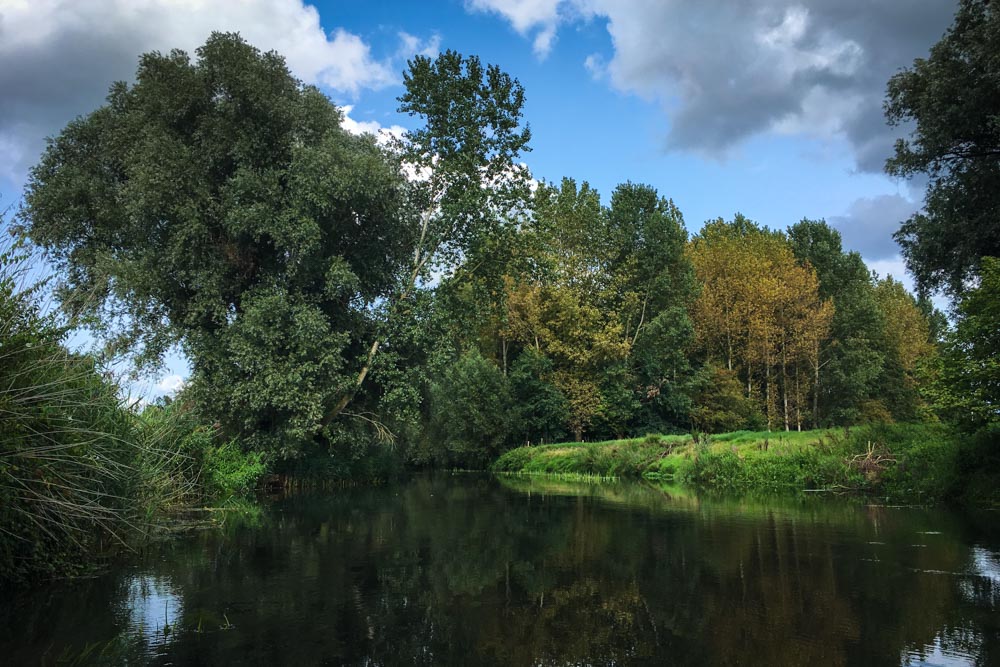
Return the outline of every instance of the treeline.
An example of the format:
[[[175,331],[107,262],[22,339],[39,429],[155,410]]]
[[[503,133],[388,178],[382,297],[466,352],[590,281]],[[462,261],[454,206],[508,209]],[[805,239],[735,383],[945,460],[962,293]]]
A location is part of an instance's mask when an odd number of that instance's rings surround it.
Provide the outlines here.
[[[431,355],[423,417],[427,423],[415,457],[452,465],[482,463],[512,446],[566,440],[622,438],[652,433],[796,430],[876,421],[915,420],[931,415],[919,388],[937,354],[937,336],[944,317],[908,293],[898,281],[872,274],[857,253],[843,251],[839,233],[822,221],[804,220],[785,231],[769,230],[744,217],[710,221],[689,240],[679,208],[648,185],[620,184],[605,207],[592,187],[566,179],[559,185],[541,184],[536,191],[531,216],[505,227],[504,238],[482,254],[467,259],[433,290],[430,324],[438,348]]]
[[[402,463],[479,467],[517,444],[678,431],[779,430],[891,420],[944,419],[987,434],[997,422],[995,241],[997,221],[997,131],[989,122],[940,123],[951,117],[990,119],[989,94],[969,101],[932,84],[967,69],[977,87],[996,92],[995,57],[997,11],[981,0],[963,0],[955,26],[927,59],[892,79],[886,108],[891,122],[916,121],[913,142],[901,142],[888,166],[892,174],[931,174],[926,206],[897,235],[923,294],[945,286],[954,300],[954,327],[891,278],[875,277],[823,221],[803,221],[781,232],[742,218],[711,221],[690,239],[678,207],[650,186],[625,183],[604,202],[585,182],[533,183],[521,162],[532,137],[522,117],[525,91],[509,74],[451,51],[410,61],[399,108],[416,127],[400,139],[350,135],[330,99],[291,76],[279,54],[259,52],[236,35],[216,33],[192,57],[181,51],[143,55],[133,84],[114,84],[106,105],[68,125],[51,143],[30,177],[19,225],[59,269],[62,308],[97,331],[113,352],[131,351],[140,369],[154,367],[173,346],[185,352],[193,371],[182,401],[246,451],[266,453],[279,469],[374,474]]]

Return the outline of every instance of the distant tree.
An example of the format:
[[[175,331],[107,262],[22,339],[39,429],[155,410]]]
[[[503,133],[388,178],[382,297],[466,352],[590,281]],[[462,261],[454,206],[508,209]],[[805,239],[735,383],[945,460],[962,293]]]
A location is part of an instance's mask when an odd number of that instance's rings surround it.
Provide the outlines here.
[[[709,433],[720,433],[745,429],[756,430],[764,427],[765,421],[755,400],[747,396],[736,372],[710,362],[704,367],[693,397],[693,406],[690,411],[690,419],[693,430]]]
[[[904,178],[924,173],[929,178],[923,211],[913,215],[896,234],[908,266],[921,290],[945,289],[957,297],[968,282],[979,276],[981,256],[1000,256],[1000,57],[1000,8],[989,0],[961,0],[953,25],[925,58],[917,59],[912,66],[889,79],[885,111],[890,124],[914,125],[910,138],[897,141],[895,155],[886,162],[887,173]]]
[[[602,300],[602,309],[617,316],[627,345],[626,361],[616,376],[620,378],[619,405],[629,405],[630,422],[641,421],[645,430],[678,428],[686,423],[695,373],[688,357],[695,337],[689,310],[695,298],[697,287],[693,268],[686,254],[687,235],[682,214],[673,201],[661,196],[651,186],[626,183],[616,187],[604,217],[609,257],[607,271],[610,276],[608,298]],[[605,395],[611,395],[611,381],[605,380]]]
[[[816,423],[850,424],[860,419],[863,406],[881,395],[882,388],[879,381],[886,363],[885,336],[885,319],[877,301],[871,274],[858,252],[844,252],[840,233],[821,220],[803,220],[789,228],[788,237],[795,255],[800,262],[807,262],[816,270],[821,298],[833,300],[834,309],[828,340],[823,343],[818,356],[819,376],[814,413]]]
[[[745,383],[747,398],[757,396],[769,430],[780,422],[785,429],[800,428],[809,415],[820,387],[821,349],[828,336],[834,308],[830,299],[821,297],[816,272],[810,265],[797,262],[786,235],[762,227],[738,214],[732,221],[717,220],[708,222],[690,244],[688,251],[702,286],[692,312],[699,346],[707,361],[738,373]]]
[[[912,420],[917,418],[920,401],[918,390],[918,367],[937,351],[931,341],[929,324],[917,301],[901,283],[887,276],[875,285],[875,296],[885,323],[885,366],[879,381],[881,399],[895,419]]]
[[[569,405],[565,396],[551,380],[553,368],[552,360],[531,348],[526,348],[516,359],[510,373],[510,386],[514,404],[511,428],[515,444],[557,442],[567,437],[566,426],[569,420]]]

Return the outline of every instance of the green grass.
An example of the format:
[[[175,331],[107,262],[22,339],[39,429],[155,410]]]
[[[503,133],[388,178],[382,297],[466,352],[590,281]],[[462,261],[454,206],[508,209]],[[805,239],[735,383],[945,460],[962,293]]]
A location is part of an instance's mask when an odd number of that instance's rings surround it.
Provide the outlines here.
[[[703,489],[730,492],[832,491],[868,493],[899,501],[929,502],[962,495],[959,438],[941,424],[885,424],[843,429],[825,429],[796,432],[740,431],[696,438],[690,435],[660,436],[592,443],[568,443],[518,448],[505,453],[491,466],[494,472],[536,474],[626,477],[681,483]]]

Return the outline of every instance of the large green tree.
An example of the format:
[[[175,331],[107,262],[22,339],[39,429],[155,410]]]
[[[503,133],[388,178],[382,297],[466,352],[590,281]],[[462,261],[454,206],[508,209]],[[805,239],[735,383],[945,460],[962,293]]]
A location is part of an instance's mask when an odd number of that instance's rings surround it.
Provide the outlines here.
[[[362,387],[389,332],[399,306],[410,299],[432,270],[453,271],[464,257],[484,255],[483,249],[503,237],[506,223],[523,212],[529,194],[527,169],[517,161],[523,152],[529,151],[530,129],[521,125],[525,91],[519,82],[494,65],[484,66],[476,56],[466,57],[450,49],[434,58],[415,56],[404,76],[406,91],[399,98],[399,111],[422,119],[423,127],[409,133],[393,147],[410,178],[412,201],[420,212],[407,269],[400,275],[387,309],[387,325],[377,329],[354,383],[325,415],[321,423],[328,424],[337,418]]]
[[[210,416],[252,445],[273,447],[290,456],[321,434],[330,439],[346,421],[373,423],[371,402],[393,392],[381,386],[367,394],[363,390],[380,348],[412,308],[419,282],[445,249],[454,255],[481,237],[511,199],[493,194],[516,192],[514,161],[529,135],[518,127],[523,90],[503,72],[450,52],[435,60],[413,60],[401,109],[422,117],[426,124],[393,150],[382,150],[371,136],[351,136],[341,126],[341,113],[323,94],[293,78],[279,54],[259,52],[236,35],[216,33],[191,57],[180,51],[143,55],[133,84],[115,83],[104,107],[71,123],[53,140],[31,177],[22,218],[33,240],[47,249],[61,273],[61,300],[121,348],[137,351],[140,362],[156,362],[171,345],[179,344],[192,362],[191,393]],[[400,377],[384,364],[383,381]]]
[[[911,68],[901,71],[889,80],[885,109],[889,123],[914,127],[909,139],[900,139],[885,168],[890,174],[903,177],[925,175],[929,178],[923,211],[913,215],[896,234],[908,266],[922,290],[944,289],[957,296],[965,284],[979,275],[982,256],[1000,256],[1000,55],[1000,8],[989,0],[961,0],[953,25],[925,58],[917,59]]]
[[[829,339],[822,345],[819,356],[817,404],[815,410],[818,423],[850,424],[859,420],[869,402],[878,398],[881,390],[880,382],[886,362],[885,335],[885,321],[877,300],[871,274],[858,252],[845,252],[842,247],[841,235],[824,221],[804,219],[788,229],[788,239],[799,262],[808,262],[817,272],[820,298],[833,300],[834,308]]]
[[[192,364],[191,394],[225,429],[259,445],[272,445],[290,452],[317,434],[320,418],[349,385],[375,306],[391,295],[412,244],[407,183],[400,170],[369,137],[354,137],[342,129],[340,112],[323,94],[295,80],[278,54],[259,52],[236,35],[215,33],[192,59],[183,51],[142,55],[134,84],[115,83],[105,106],[71,123],[52,142],[31,175],[22,217],[33,240],[48,250],[61,274],[61,301],[121,348],[137,351],[140,363],[156,362],[171,345],[180,344]]]
[[[934,401],[945,416],[965,427],[973,430],[987,425],[1000,423],[1000,356],[996,353],[1000,346],[1000,301],[997,297],[1000,292],[1000,258],[984,257],[982,263],[980,285],[964,294],[955,309],[955,328],[946,334],[941,358],[937,368],[938,378],[931,390]]]

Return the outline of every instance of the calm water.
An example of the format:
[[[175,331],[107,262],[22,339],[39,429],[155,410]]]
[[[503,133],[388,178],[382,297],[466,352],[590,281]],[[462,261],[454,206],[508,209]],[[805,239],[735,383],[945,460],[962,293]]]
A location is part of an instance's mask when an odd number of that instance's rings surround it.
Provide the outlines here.
[[[21,593],[0,603],[0,662],[7,664],[364,664],[528,664],[967,665],[1000,665],[1000,512],[960,515],[939,511],[865,506],[830,500],[724,502],[636,484],[594,486],[471,476],[418,477],[392,486],[298,496],[265,503],[259,512],[229,518],[222,529],[202,531],[156,548],[104,577]]]

